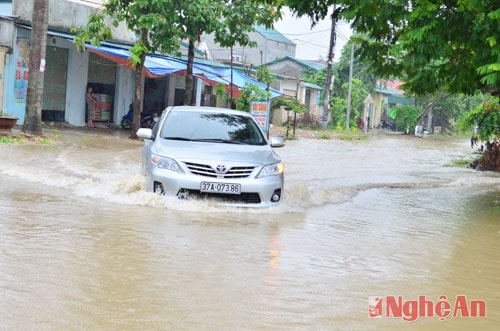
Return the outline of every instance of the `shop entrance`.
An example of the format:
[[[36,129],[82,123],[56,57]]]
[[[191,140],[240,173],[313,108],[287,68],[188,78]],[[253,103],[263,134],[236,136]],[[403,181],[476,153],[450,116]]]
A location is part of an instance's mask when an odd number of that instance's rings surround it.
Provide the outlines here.
[[[151,115],[156,113],[160,116],[167,103],[168,89],[168,83],[167,79],[163,78],[158,78],[154,79],[150,78],[146,78],[144,88],[143,115]]]
[[[88,81],[87,88],[91,86],[97,100],[96,110],[94,116],[94,122],[111,122],[113,117],[116,75],[116,63],[108,60],[94,53],[90,52],[89,54],[88,77]],[[86,108],[85,120],[88,118],[88,109]],[[85,96],[86,90],[81,92],[84,97]]]

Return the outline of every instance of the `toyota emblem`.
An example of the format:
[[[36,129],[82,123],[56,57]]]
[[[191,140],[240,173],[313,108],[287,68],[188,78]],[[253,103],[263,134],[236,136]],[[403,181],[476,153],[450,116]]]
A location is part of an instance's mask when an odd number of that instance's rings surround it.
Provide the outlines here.
[[[224,165],[217,165],[215,170],[216,170],[217,173],[221,174],[225,174],[227,171],[228,170],[226,166]]]

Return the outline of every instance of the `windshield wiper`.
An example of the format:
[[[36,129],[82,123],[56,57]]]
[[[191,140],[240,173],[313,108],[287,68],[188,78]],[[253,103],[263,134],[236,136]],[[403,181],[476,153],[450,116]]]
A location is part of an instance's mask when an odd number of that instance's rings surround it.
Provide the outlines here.
[[[192,139],[183,137],[172,137],[166,136],[168,137],[164,137],[164,139],[173,140],[188,141],[193,141]]]
[[[243,144],[243,142],[238,141],[234,140],[224,139],[195,139],[192,141],[201,142],[209,142],[222,143],[239,144]]]

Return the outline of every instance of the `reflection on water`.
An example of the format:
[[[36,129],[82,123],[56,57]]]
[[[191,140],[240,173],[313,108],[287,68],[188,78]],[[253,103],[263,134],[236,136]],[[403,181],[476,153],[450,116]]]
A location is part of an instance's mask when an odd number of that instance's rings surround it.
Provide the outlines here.
[[[141,143],[114,136],[62,132],[59,140],[50,145],[0,145],[0,276],[2,329],[102,329],[165,329],[270,330],[277,329],[378,330],[411,328],[421,330],[496,330],[500,319],[500,222],[500,175],[444,166],[452,160],[468,157],[470,152],[467,141],[376,136],[365,142],[319,141],[303,139],[288,142],[287,147],[277,150],[286,164],[285,200],[280,207],[261,210],[222,207],[210,202],[169,199],[145,192],[139,164]],[[368,319],[368,296],[391,296],[414,300],[421,294],[434,301],[443,294],[452,299],[458,295],[487,301],[488,318],[478,319],[422,317],[410,324],[395,318]]]

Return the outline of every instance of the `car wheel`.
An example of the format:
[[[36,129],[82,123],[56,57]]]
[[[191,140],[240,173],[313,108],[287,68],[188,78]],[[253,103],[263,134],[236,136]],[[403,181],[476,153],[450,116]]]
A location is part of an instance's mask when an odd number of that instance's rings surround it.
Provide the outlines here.
[[[165,195],[165,193],[164,188],[162,184],[158,182],[154,182],[153,185],[153,192],[159,195]]]

